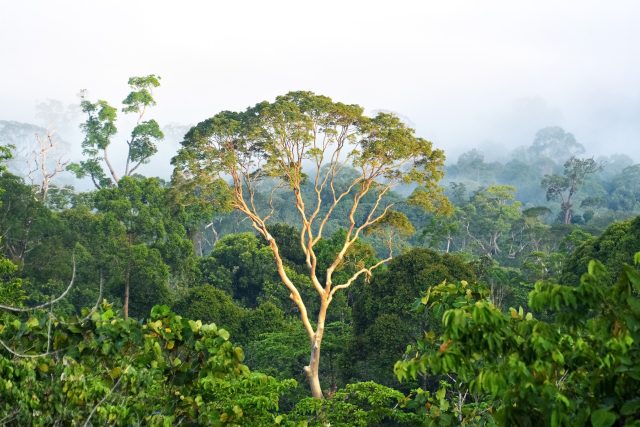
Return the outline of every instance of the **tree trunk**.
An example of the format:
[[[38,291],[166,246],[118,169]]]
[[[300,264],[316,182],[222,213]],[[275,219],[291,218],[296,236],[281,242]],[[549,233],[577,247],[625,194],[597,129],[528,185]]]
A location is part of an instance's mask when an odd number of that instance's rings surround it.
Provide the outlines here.
[[[304,371],[307,377],[311,393],[313,398],[320,399],[324,399],[319,379],[320,353],[323,336],[327,309],[330,302],[326,296],[321,299],[321,305],[318,317],[318,322],[314,336],[310,338],[311,344],[309,365],[304,367]]]
[[[128,238],[128,253],[127,266],[125,276],[125,289],[123,301],[123,315],[125,320],[128,319],[129,306],[130,286],[131,257],[132,236],[129,233]]]
[[[570,205],[566,205],[562,207],[564,208],[564,224],[568,224],[567,225],[571,224],[572,216],[571,210],[571,206]]]
[[[313,398],[320,399],[324,399],[319,379],[319,372],[320,352],[321,338],[319,341],[316,337],[313,341],[311,348],[311,353],[309,365],[304,367],[304,371],[307,377],[307,380],[309,384],[311,393]]]
[[[127,274],[127,278],[125,284],[125,288],[123,306],[123,313],[124,319],[128,319],[129,303],[129,283],[128,272]]]

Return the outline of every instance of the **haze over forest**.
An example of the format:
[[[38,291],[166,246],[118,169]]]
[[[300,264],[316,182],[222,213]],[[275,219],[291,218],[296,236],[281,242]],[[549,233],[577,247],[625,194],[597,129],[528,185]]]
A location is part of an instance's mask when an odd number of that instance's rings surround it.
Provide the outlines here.
[[[49,103],[50,109],[78,103],[77,92],[86,88],[90,97],[118,102],[127,93],[123,83],[129,76],[154,73],[163,77],[153,115],[162,124],[191,125],[222,110],[237,110],[292,90],[311,90],[339,101],[362,104],[369,113],[379,110],[392,111],[406,120],[418,133],[445,150],[449,163],[471,147],[481,148],[489,159],[502,157],[513,148],[530,144],[537,130],[546,126],[561,126],[587,148],[586,156],[623,152],[638,162],[640,153],[640,29],[637,25],[640,7],[636,1],[578,1],[402,2],[392,6],[387,2],[326,2],[320,7],[288,1],[217,4],[194,0],[178,8],[171,2],[112,2],[99,7],[83,1],[35,1],[6,3],[0,16],[0,38],[4,50],[0,104],[0,119],[55,127],[78,159],[81,113],[46,118],[36,106]],[[170,172],[167,163],[182,136],[179,131],[160,146],[160,153],[142,172],[167,177]]]
[[[0,11],[0,263],[0,427],[29,425],[373,427],[474,426],[640,426],[640,4],[637,0],[356,2],[212,2],[38,0],[6,3]]]

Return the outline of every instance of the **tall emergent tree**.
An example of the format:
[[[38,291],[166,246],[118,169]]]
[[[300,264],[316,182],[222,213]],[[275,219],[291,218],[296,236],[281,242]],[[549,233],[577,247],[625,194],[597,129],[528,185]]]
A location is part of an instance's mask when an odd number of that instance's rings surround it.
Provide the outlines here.
[[[546,196],[547,200],[561,200],[561,213],[564,224],[571,224],[573,210],[572,199],[579,190],[583,183],[587,175],[592,174],[600,170],[601,166],[593,158],[581,159],[572,157],[564,163],[564,175],[546,175],[540,184],[547,189]]]
[[[392,257],[391,247],[388,257],[372,264],[362,261],[356,271],[345,280],[334,283],[334,274],[345,261],[354,245],[364,232],[382,228],[388,231],[395,226],[400,232],[407,228],[406,217],[392,212],[393,204],[387,197],[397,183],[418,184],[410,200],[431,211],[442,211],[451,208],[437,183],[442,176],[444,154],[425,139],[419,138],[394,115],[381,113],[372,118],[365,116],[361,107],[334,102],[329,98],[308,92],[292,92],[277,98],[274,103],[263,102],[243,112],[224,111],[192,128],[185,136],[182,149],[174,160],[176,182],[197,182],[195,190],[207,194],[207,185],[216,183],[221,176],[230,178],[231,206],[249,218],[254,229],[267,241],[274,256],[279,277],[296,305],[310,342],[310,361],[304,368],[313,397],[323,397],[318,372],[327,310],[336,292],[347,288],[363,276],[368,276]],[[299,242],[308,270],[308,275],[319,299],[318,319],[313,323],[305,301],[301,297],[300,283],[295,283],[283,259],[278,241],[270,231],[269,220],[274,212],[261,212],[255,203],[258,193],[264,193],[264,179],[279,182],[275,187],[291,193],[291,209],[297,212],[300,219]],[[320,271],[316,246],[321,239],[327,222],[341,210],[348,225],[341,247],[325,271]],[[349,180],[343,181],[342,169],[350,166],[358,172]],[[309,179],[313,182],[310,193],[303,194],[303,183]]]
[[[125,168],[122,175],[118,174],[112,162],[108,156],[108,149],[116,133],[117,109],[103,100],[92,102],[87,99],[84,90],[81,95],[82,99],[81,104],[82,111],[87,114],[87,120],[80,126],[86,135],[82,145],[86,160],[68,165],[68,169],[76,174],[79,179],[89,175],[97,189],[119,183],[121,176],[130,176],[143,164],[147,163],[151,157],[157,152],[157,142],[165,137],[159,125],[154,119],[143,120],[148,108],[156,104],[151,91],[160,85],[160,76],[152,75],[140,77],[132,77],[127,81],[132,90],[122,102],[124,113],[132,113],[137,116],[135,125],[126,143],[128,147]]]

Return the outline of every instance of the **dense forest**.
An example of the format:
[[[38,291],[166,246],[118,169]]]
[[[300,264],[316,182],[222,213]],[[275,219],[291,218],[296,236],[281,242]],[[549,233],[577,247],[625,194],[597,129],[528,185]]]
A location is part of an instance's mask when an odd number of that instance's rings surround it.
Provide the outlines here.
[[[82,95],[82,158],[65,161],[54,133],[25,123],[0,122],[0,425],[285,425],[289,426],[548,425],[640,425],[640,164],[622,153],[594,159],[570,132],[554,125],[542,129],[496,161],[475,148],[452,160],[390,112],[366,116],[362,108],[308,92],[291,92],[240,111],[223,111],[187,129],[170,165],[171,179],[139,175],[140,167],[153,161],[167,131],[152,116],[159,76],[131,77],[129,94],[118,106]],[[60,184],[63,175],[91,185],[89,192]],[[28,165],[27,173],[18,172],[18,161]]]

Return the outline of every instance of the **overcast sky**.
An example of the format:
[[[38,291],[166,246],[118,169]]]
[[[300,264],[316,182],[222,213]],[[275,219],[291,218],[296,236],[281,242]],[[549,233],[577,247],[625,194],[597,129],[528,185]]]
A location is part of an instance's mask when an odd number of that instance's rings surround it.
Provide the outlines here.
[[[594,153],[622,151],[640,161],[640,0],[518,1],[299,1],[82,1],[22,0],[4,1],[0,10],[0,120],[35,121],[35,105],[50,98],[73,104],[80,89],[87,88],[91,99],[102,98],[117,104],[127,94],[127,77],[154,73],[163,77],[153,115],[161,123],[194,124],[224,109],[240,109],[291,90],[311,90],[344,102],[361,104],[367,111],[388,110],[405,117],[423,137],[430,139],[453,159],[473,146],[489,145],[502,150],[530,143],[536,130],[546,125],[561,125]]]

